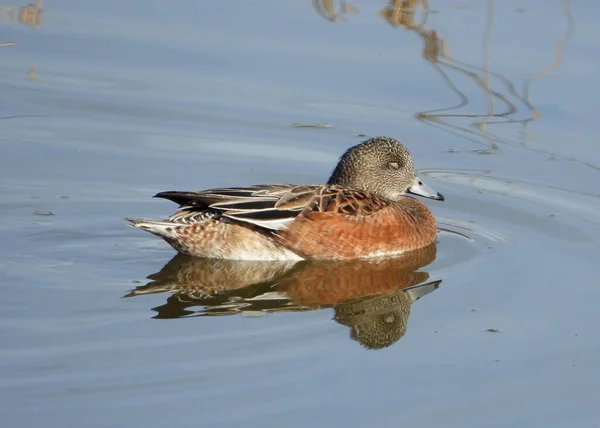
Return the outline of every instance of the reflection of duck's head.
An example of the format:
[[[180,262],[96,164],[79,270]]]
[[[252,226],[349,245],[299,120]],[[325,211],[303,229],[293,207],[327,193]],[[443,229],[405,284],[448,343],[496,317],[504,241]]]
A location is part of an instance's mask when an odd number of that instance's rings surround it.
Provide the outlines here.
[[[347,302],[335,307],[335,321],[351,328],[350,337],[369,349],[381,349],[387,347],[396,342],[405,334],[410,313],[411,304],[420,297],[436,289],[441,281],[434,282],[407,289],[398,290],[394,292]]]
[[[335,315],[334,319],[338,322],[351,328],[350,337],[370,349],[380,349],[388,346],[399,340],[405,333],[410,312],[411,298],[403,289],[395,292],[346,303],[335,308]]]

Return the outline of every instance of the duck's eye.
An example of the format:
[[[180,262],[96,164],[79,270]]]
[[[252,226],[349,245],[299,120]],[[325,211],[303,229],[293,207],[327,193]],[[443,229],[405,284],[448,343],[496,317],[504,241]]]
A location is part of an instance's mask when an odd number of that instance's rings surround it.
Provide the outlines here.
[[[399,169],[399,164],[396,162],[390,162],[389,165],[390,168],[395,170]]]

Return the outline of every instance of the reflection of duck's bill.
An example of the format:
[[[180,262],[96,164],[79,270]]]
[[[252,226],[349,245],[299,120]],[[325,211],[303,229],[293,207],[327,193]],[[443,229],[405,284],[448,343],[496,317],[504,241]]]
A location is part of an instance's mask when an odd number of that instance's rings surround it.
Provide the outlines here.
[[[415,286],[409,287],[404,290],[410,297],[412,303],[424,296],[438,289],[440,284],[443,280],[434,281],[424,284],[420,284]]]

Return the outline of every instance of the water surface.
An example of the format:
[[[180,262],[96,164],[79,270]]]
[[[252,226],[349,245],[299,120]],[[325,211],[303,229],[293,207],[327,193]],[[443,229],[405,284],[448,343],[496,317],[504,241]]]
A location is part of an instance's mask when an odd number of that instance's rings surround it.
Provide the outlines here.
[[[195,2],[186,0],[156,5],[144,1],[0,3],[0,213],[1,217],[0,408],[5,426],[219,426],[451,426],[464,427],[595,426],[599,418],[600,347],[597,340],[597,264],[600,247],[600,154],[595,133],[598,58],[597,3],[590,1],[431,2],[403,10],[399,2]],[[439,220],[440,235],[434,249],[406,265],[355,265],[234,266],[177,258],[167,243],[125,225],[122,216],[159,218],[170,214],[176,206],[150,197],[160,190],[187,190],[261,183],[318,183],[326,180],[340,154],[348,147],[377,134],[401,139],[413,154],[420,175],[447,198],[445,202],[425,201]]]

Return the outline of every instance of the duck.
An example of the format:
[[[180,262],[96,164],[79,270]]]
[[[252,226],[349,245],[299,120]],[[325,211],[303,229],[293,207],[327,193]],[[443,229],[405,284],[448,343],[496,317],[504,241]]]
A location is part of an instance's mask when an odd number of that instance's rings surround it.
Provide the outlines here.
[[[426,185],[417,175],[411,155],[403,144],[391,137],[374,137],[351,147],[345,151],[325,184],[308,185],[290,184],[268,184],[226,188],[216,188],[199,191],[163,191],[153,197],[169,200],[179,205],[176,212],[164,220],[149,220],[137,218],[124,218],[133,226],[159,236],[180,253],[196,257],[237,260],[340,260],[391,257],[432,244],[438,237],[435,217],[426,205],[411,195],[415,195],[444,202],[444,196]]]

